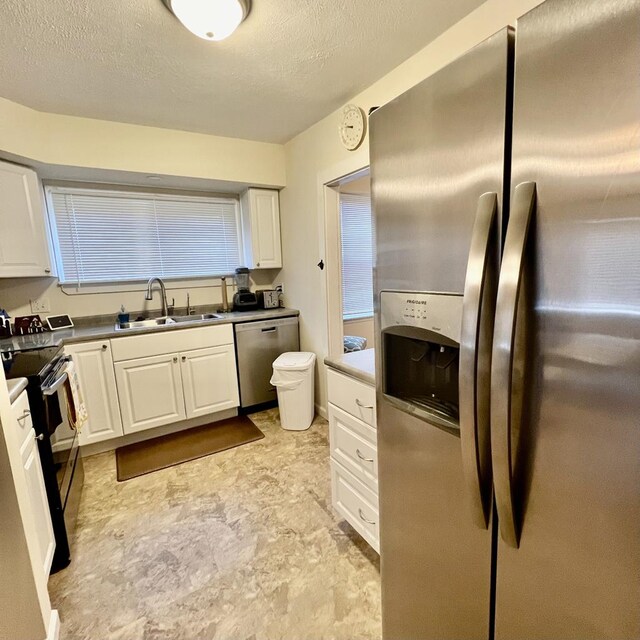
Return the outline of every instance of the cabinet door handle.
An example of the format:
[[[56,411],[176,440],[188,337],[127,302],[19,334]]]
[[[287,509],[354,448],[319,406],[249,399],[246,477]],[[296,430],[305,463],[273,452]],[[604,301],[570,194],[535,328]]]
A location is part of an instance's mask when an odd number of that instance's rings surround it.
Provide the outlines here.
[[[108,349],[108,345],[104,344],[103,344],[101,348],[102,348],[102,351],[106,351]]]
[[[359,459],[363,461],[371,463],[375,461],[371,458],[368,458],[363,455],[359,449],[356,449],[356,454]]]
[[[181,358],[182,362],[186,362],[187,358],[187,357],[183,355]]]
[[[36,440],[41,441],[45,440],[44,439],[44,434],[39,434],[34,436]]]
[[[357,397],[355,401],[357,405],[360,408],[373,409],[373,405],[369,405],[363,404]]]
[[[359,508],[358,512],[361,520],[368,524],[374,525],[377,523],[374,521],[372,521],[366,518],[363,513],[361,508]]]
[[[17,419],[21,424],[29,415],[30,417],[30,410],[25,409],[22,414],[22,415],[17,418]]]
[[[49,273],[51,272],[51,269],[47,268],[46,269],[45,267],[44,272],[48,274]]]
[[[178,358],[179,357],[175,356],[173,358],[173,363],[177,363],[178,362]]]
[[[256,265],[258,267],[260,267],[260,262],[257,262]]]

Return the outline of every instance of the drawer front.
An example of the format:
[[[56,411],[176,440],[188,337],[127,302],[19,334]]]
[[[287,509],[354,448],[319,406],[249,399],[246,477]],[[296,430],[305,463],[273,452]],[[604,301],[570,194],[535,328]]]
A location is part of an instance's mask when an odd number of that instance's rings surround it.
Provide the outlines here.
[[[31,437],[31,431],[33,426],[28,398],[27,392],[25,389],[18,397],[11,406],[17,421],[19,432],[19,440],[21,449],[24,445],[25,441]]]
[[[346,468],[370,488],[377,493],[378,489],[378,469],[376,435],[376,430],[370,426],[329,403],[330,444],[332,457]]]
[[[373,427],[376,427],[375,408],[375,388],[360,381],[328,368],[327,374],[328,394],[328,401]]]
[[[111,339],[113,361],[120,361],[192,350],[229,344],[234,344],[232,324],[227,324],[188,329],[160,331],[156,333],[145,334]]]
[[[362,536],[375,550],[379,553],[379,520],[377,495],[369,489],[336,461],[331,460],[333,506]]]

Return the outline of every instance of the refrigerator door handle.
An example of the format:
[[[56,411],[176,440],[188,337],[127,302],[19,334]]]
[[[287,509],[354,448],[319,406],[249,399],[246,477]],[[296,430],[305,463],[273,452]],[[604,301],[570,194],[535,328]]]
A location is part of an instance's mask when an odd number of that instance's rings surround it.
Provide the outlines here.
[[[523,182],[516,186],[505,242],[499,281],[496,309],[491,376],[491,446],[496,503],[501,536],[510,547],[519,548],[519,534],[514,505],[511,431],[512,433],[512,392],[513,370],[519,356],[515,348],[517,313],[525,263],[525,253],[532,217],[536,204],[536,186],[534,182]]]
[[[489,423],[490,389],[490,362],[497,275],[498,238],[497,219],[498,196],[496,192],[488,192],[481,195],[478,202],[466,274],[464,291],[459,362],[460,431],[463,468],[467,494],[470,500],[473,521],[482,529],[487,529],[491,510],[491,476]]]

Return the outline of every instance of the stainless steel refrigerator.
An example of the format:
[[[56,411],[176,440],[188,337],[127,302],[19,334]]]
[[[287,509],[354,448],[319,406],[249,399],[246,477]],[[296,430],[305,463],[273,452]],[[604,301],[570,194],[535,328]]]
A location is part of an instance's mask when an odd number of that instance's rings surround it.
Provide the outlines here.
[[[383,633],[385,640],[483,640],[640,639],[640,0],[549,0],[519,19],[515,28],[499,32],[372,115],[370,141],[376,256],[374,266]]]

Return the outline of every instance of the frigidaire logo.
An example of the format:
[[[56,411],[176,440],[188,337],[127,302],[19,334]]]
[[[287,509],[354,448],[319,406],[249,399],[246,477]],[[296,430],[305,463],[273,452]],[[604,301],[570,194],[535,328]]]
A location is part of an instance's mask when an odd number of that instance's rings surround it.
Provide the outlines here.
[[[413,304],[417,304],[426,305],[428,301],[424,300],[417,300],[407,299],[407,303]]]

